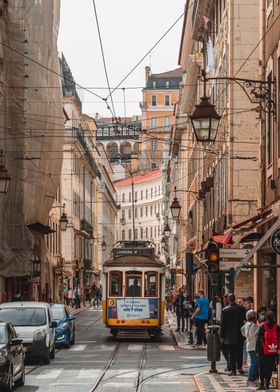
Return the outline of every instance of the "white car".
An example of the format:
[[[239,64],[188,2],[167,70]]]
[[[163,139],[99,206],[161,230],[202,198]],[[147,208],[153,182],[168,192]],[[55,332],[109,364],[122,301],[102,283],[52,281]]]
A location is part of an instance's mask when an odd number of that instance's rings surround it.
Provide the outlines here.
[[[0,304],[0,321],[10,321],[14,327],[19,338],[23,340],[22,344],[26,349],[26,357],[31,358],[49,365],[50,359],[55,359],[55,329],[57,324],[53,319],[49,304],[41,302],[11,302],[7,303]]]

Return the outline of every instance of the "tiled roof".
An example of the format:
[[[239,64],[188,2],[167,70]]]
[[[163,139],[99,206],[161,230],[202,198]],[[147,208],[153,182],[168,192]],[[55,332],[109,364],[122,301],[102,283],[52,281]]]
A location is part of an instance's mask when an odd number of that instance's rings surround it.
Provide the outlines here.
[[[162,175],[162,173],[160,169],[156,169],[158,170],[151,171],[147,173],[143,174],[138,174],[128,178],[114,182],[114,186],[116,187],[120,187],[132,185],[132,178],[134,184],[147,182],[152,181],[161,177]]]
[[[167,89],[165,90],[175,89],[179,90],[181,81],[182,81],[183,71],[181,67],[177,69],[158,74],[151,74],[148,78],[146,89]]]
[[[169,78],[178,77],[182,78],[183,74],[183,70],[182,68],[178,68],[176,69],[162,73],[156,74],[155,74],[150,75],[155,78]]]

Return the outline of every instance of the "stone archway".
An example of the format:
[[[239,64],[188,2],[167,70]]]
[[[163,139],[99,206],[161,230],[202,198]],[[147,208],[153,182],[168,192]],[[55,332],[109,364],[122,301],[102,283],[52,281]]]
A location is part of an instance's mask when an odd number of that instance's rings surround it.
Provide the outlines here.
[[[130,158],[132,153],[132,147],[130,143],[128,142],[122,142],[120,146],[120,151],[122,159],[123,158]]]
[[[111,161],[113,162],[118,160],[119,158],[119,149],[117,143],[113,142],[111,142],[107,145],[106,150],[107,154],[110,160]]]

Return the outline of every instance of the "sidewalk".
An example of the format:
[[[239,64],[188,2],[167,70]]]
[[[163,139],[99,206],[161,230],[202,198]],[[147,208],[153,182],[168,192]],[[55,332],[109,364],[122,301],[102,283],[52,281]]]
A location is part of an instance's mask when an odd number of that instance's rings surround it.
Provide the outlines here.
[[[217,365],[219,373],[213,374],[207,372],[198,374],[193,377],[195,381],[199,392],[229,392],[252,391],[256,390],[255,386],[254,388],[246,386],[247,376],[230,376],[226,375],[223,371],[223,363],[219,362]],[[189,350],[193,350],[198,351],[188,344],[188,334],[185,332],[176,332],[177,326],[176,316],[174,313],[166,312],[166,316],[172,333],[177,343],[178,347]],[[205,358],[206,356],[206,348],[202,348],[198,350],[201,351],[205,351]],[[271,387],[270,391],[280,391],[280,389],[274,389]],[[209,367],[210,369],[210,362]]]
[[[176,332],[177,326],[177,321],[176,314],[171,312],[166,312],[167,319],[173,335],[175,339],[178,346],[178,347],[190,350],[196,350],[197,352],[197,349],[193,348],[192,345],[188,344],[188,333],[186,332]],[[201,347],[199,350],[205,351],[207,347]]]

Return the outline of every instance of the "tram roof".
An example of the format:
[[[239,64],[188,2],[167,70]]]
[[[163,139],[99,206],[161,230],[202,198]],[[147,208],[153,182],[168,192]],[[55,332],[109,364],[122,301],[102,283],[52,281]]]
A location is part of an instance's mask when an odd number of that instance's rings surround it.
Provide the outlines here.
[[[111,266],[116,266],[123,267],[127,266],[136,267],[155,267],[159,268],[164,266],[164,263],[162,262],[157,258],[153,258],[141,256],[133,255],[134,256],[128,255],[130,256],[123,256],[115,258],[112,258],[108,260],[104,263],[104,266],[110,267]]]

